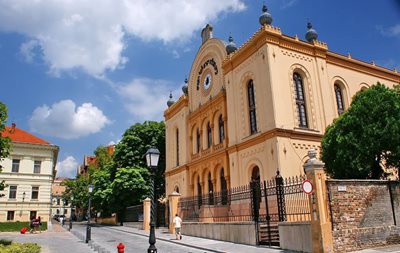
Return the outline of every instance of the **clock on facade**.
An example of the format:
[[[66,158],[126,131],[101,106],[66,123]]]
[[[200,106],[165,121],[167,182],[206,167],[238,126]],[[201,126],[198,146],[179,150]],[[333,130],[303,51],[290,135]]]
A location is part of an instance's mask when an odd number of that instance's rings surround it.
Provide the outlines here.
[[[211,85],[212,83],[212,78],[211,74],[207,74],[204,79],[203,86],[206,91]]]

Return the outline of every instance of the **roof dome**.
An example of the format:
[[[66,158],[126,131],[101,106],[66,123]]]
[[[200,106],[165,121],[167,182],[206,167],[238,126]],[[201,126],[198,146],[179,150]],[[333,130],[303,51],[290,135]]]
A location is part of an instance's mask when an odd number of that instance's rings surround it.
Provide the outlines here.
[[[187,96],[188,94],[188,80],[189,79],[185,78],[184,85],[182,86],[182,90],[185,95]]]
[[[172,98],[172,93],[170,93],[169,98],[170,98],[167,102],[167,106],[169,107],[173,105],[175,102]]]
[[[266,25],[270,25],[271,24],[273,19],[272,20],[272,16],[269,12],[268,14],[268,9],[266,5],[264,4],[262,8],[263,14],[261,14],[259,18],[259,22],[262,26]]]
[[[312,26],[311,22],[308,22],[307,26],[308,30],[306,33],[305,37],[308,42],[312,42],[318,38],[318,34],[315,29],[312,28]]]
[[[233,37],[231,36],[230,35],[228,40],[229,42],[226,46],[226,51],[228,55],[232,53],[237,50],[237,48],[234,42],[233,41]]]

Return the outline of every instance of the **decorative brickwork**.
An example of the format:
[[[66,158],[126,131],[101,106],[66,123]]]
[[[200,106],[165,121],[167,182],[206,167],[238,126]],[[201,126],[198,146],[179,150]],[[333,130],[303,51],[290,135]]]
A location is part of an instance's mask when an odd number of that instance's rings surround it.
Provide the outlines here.
[[[395,225],[400,223],[398,219],[400,211],[399,204],[400,191],[398,182],[370,180],[328,180],[327,184],[329,191],[331,216],[332,222],[334,246],[335,252],[345,252],[368,248],[400,243],[400,227]]]

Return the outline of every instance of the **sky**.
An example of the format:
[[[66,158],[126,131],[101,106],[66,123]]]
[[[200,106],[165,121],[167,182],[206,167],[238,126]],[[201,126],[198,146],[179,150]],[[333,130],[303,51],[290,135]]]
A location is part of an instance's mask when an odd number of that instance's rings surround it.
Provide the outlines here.
[[[283,34],[304,38],[309,20],[319,35],[318,40],[326,42],[330,51],[345,55],[350,53],[353,58],[400,71],[400,0],[335,0],[160,0],[0,0],[0,99],[8,108],[8,126],[15,122],[18,127],[60,147],[57,168],[57,176],[75,178],[78,165],[83,163],[83,155],[92,155],[96,147],[117,143],[131,125],[149,120],[161,121],[171,91],[174,99],[178,99],[182,94],[181,88],[190,71],[192,63],[201,44],[201,31],[207,23],[212,24],[214,37],[227,40],[231,34],[237,46],[243,45],[260,27],[258,19],[261,14],[262,4],[266,4],[273,19],[272,25],[280,28]]]

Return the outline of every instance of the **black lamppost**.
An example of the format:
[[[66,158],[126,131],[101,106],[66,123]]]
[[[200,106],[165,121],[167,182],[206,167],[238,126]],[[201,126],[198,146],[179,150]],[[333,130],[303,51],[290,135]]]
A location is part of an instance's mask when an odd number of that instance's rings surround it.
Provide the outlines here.
[[[160,154],[159,150],[155,147],[151,147],[145,154],[148,168],[149,168],[151,175],[150,177],[151,185],[150,193],[151,197],[151,206],[150,227],[150,232],[149,243],[150,245],[148,249],[148,253],[157,253],[157,250],[155,246],[156,241],[155,234],[154,210],[155,208],[155,196],[154,183],[155,171],[157,167]]]
[[[69,227],[69,231],[71,231],[72,227],[72,219],[73,215],[72,217],[73,205],[73,200],[74,198],[71,194],[70,201],[70,205],[71,207],[70,212]]]
[[[89,199],[88,207],[87,218],[86,236],[86,238],[85,242],[88,243],[91,239],[91,233],[90,220],[91,216],[90,212],[91,206],[91,194],[93,190],[94,186],[91,184],[88,185]]]

